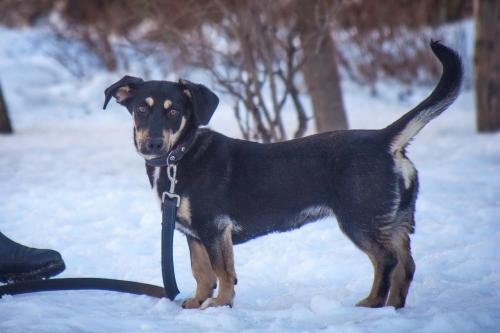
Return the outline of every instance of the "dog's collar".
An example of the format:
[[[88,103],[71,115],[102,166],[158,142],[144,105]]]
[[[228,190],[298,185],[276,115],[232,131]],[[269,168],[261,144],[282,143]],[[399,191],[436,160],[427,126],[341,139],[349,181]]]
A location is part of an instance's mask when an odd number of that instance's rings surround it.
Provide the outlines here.
[[[195,140],[197,131],[194,130],[187,134],[187,138],[178,144],[177,144],[175,148],[171,150],[168,154],[157,157],[150,159],[145,160],[147,165],[154,167],[162,167],[178,163],[185,155],[189,150],[193,144]]]

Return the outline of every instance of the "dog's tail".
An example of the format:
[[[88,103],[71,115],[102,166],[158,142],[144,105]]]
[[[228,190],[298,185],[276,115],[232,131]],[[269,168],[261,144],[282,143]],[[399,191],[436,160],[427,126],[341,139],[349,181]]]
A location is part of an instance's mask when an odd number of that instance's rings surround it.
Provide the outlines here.
[[[445,110],[454,102],[458,95],[462,81],[463,71],[461,59],[455,51],[445,46],[438,41],[431,41],[430,45],[434,53],[442,64],[443,70],[440,80],[438,84],[430,95],[423,101],[399,119],[384,129],[389,141],[390,148],[392,153],[403,150],[411,140],[426,124],[439,115]]]

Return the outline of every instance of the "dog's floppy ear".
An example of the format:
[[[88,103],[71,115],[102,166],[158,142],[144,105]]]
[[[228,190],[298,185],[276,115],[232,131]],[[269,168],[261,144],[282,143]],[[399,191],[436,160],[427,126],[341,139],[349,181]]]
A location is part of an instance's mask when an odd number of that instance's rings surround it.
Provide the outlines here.
[[[210,89],[205,86],[201,84],[195,84],[189,81],[180,78],[179,83],[184,93],[191,99],[193,107],[193,112],[195,117],[197,121],[200,125],[207,125],[219,103],[219,99]]]
[[[103,109],[105,109],[111,98],[111,97],[115,97],[117,102],[124,105],[127,99],[131,97],[139,85],[144,82],[143,79],[136,77],[126,75],[121,79],[110,86],[105,90],[105,99]]]

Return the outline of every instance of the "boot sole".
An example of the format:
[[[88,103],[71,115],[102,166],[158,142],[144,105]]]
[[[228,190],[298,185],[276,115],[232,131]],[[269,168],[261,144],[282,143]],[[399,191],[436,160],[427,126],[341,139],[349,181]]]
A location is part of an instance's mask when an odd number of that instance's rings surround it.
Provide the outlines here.
[[[23,281],[47,279],[51,277],[61,273],[65,268],[65,264],[61,260],[56,262],[52,262],[48,264],[41,268],[27,272],[14,274],[0,274],[0,282],[5,283],[13,283]]]

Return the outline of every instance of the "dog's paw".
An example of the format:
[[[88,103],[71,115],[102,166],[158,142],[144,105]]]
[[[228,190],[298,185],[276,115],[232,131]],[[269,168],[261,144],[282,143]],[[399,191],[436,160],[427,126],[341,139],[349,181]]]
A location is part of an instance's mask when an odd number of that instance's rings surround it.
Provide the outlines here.
[[[356,306],[361,307],[367,307],[374,308],[383,307],[384,305],[384,301],[382,300],[375,300],[367,297],[367,298],[364,299],[360,301],[356,304]]]
[[[227,306],[232,307],[232,300],[224,300],[217,297],[218,298],[209,298],[202,303],[200,308],[203,309],[205,309],[209,307],[214,307]]]
[[[204,303],[195,298],[187,298],[182,304],[182,308],[187,309],[194,309],[201,308],[199,307]]]

